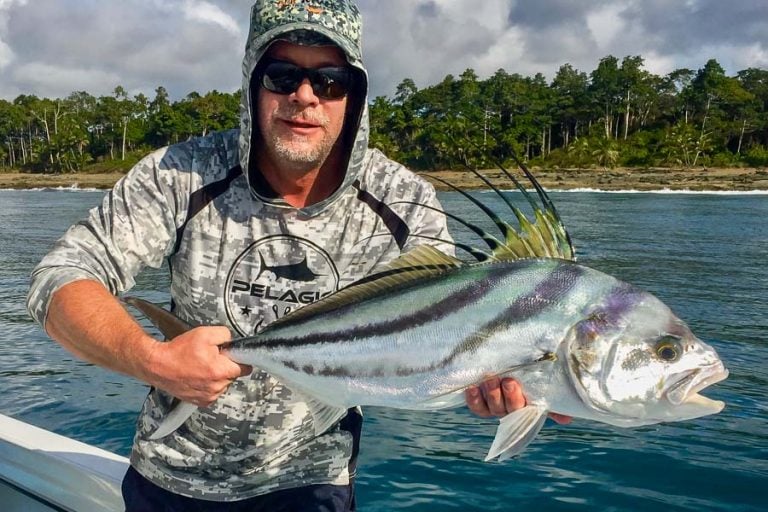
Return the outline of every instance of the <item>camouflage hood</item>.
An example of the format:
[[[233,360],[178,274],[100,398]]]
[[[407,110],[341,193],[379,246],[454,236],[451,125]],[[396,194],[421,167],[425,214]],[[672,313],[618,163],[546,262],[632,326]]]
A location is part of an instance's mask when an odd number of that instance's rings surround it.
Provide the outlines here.
[[[251,77],[270,45],[277,40],[287,40],[301,44],[313,44],[312,40],[330,41],[343,50],[350,65],[357,69],[362,82],[349,97],[344,130],[341,135],[347,151],[347,165],[345,177],[342,184],[332,196],[318,203],[301,209],[304,215],[315,215],[332,203],[353,183],[359,174],[368,143],[367,90],[367,74],[362,61],[361,32],[361,18],[357,8],[350,0],[259,0],[252,6],[250,27],[243,64],[243,82],[241,104],[241,131],[239,140],[240,160],[243,171],[251,186],[252,195],[257,199],[278,207],[292,208],[279,199],[268,199],[258,194],[248,170],[252,143],[254,139],[254,112],[251,103]],[[299,42],[294,39],[295,34],[302,34]]]

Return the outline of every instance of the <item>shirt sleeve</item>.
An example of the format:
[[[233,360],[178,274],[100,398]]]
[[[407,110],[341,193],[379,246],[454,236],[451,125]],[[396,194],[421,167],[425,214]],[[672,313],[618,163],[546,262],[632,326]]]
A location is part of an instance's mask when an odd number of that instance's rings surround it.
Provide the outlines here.
[[[178,217],[185,215],[190,173],[181,173],[174,170],[166,148],[150,155],[138,163],[104,198],[100,206],[92,209],[87,217],[70,228],[55,244],[33,271],[26,305],[32,318],[44,327],[51,298],[58,289],[71,282],[86,279],[100,282],[115,295],[131,288],[135,283],[134,277],[146,266],[158,268],[173,249],[177,225],[184,221]]]

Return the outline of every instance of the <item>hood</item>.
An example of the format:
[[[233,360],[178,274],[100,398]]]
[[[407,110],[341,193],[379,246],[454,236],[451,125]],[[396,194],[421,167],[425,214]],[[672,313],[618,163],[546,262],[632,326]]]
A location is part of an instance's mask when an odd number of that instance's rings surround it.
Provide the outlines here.
[[[275,207],[299,210],[305,215],[314,216],[332,203],[353,183],[360,173],[368,142],[367,90],[368,78],[362,60],[361,31],[362,27],[361,18],[357,7],[348,0],[259,0],[252,6],[250,27],[243,64],[243,82],[241,102],[241,130],[239,140],[240,163],[254,199]],[[251,142],[254,138],[254,114],[251,103],[251,76],[271,44],[279,39],[290,39],[289,34],[297,31],[305,31],[329,40],[343,50],[349,64],[358,71],[361,83],[349,97],[344,129],[341,135],[346,153],[346,174],[341,186],[328,198],[318,203],[299,209],[290,206],[279,198],[268,198],[258,193],[258,187],[248,170],[251,151]]]

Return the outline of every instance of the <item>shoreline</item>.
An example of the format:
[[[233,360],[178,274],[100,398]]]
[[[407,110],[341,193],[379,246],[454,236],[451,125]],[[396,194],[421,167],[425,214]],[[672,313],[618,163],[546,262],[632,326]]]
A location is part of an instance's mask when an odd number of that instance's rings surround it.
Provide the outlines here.
[[[639,191],[739,192],[768,190],[768,169],[743,168],[691,169],[650,168],[616,168],[614,169],[531,169],[532,173],[545,189],[550,190]],[[452,183],[460,188],[469,189],[488,188],[480,180],[467,171],[440,171],[433,174]],[[510,188],[509,180],[497,168],[483,172],[493,184],[505,188]],[[431,180],[438,190],[448,190],[444,185]]]
[[[750,168],[677,169],[671,168],[617,168],[613,169],[532,169],[533,174],[546,190],[563,190],[586,189],[605,191],[715,191],[719,192],[768,190],[768,169]],[[0,173],[0,189],[78,188],[83,189],[109,189],[125,174],[119,173],[83,173],[61,174]],[[482,182],[468,171],[428,171],[420,174],[436,176],[464,189],[478,189],[487,188]],[[496,168],[483,172],[495,185],[509,189],[509,180]],[[428,180],[439,190],[449,190],[449,188],[433,180]]]

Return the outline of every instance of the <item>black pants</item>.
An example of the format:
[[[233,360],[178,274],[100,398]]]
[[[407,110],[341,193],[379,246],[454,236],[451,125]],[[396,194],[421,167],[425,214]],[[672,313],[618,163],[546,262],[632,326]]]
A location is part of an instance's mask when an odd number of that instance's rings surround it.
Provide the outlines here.
[[[122,490],[127,512],[281,512],[350,512],[355,510],[354,487],[353,480],[346,486],[324,485],[315,485],[279,491],[236,502],[216,502],[191,498],[175,494],[155,485],[130,467],[122,483]]]

